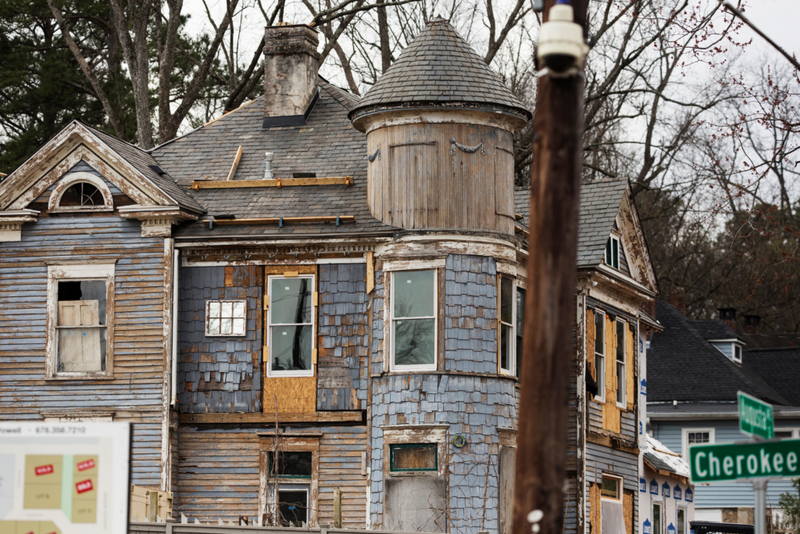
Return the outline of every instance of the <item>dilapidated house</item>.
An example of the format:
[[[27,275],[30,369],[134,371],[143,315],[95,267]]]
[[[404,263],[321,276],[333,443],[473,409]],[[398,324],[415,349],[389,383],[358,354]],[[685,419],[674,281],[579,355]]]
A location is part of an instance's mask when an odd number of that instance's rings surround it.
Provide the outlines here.
[[[148,153],[75,121],[0,183],[0,409],[5,419],[69,418],[130,421],[133,425],[133,483],[173,492],[175,512],[206,522],[246,517],[281,523],[333,524],[335,499],[340,499],[344,527],[457,532],[509,532],[515,453],[518,381],[527,263],[538,256],[527,244],[528,189],[514,189],[513,135],[532,115],[445,20],[433,20],[361,100],[317,77],[317,33],[305,25],[267,28],[264,96]],[[628,183],[611,180],[585,184],[581,206],[575,332],[571,398],[566,532],[599,532],[603,524],[625,524],[627,534],[637,532],[641,434],[644,330],[659,326],[639,310],[652,304],[657,288]]]

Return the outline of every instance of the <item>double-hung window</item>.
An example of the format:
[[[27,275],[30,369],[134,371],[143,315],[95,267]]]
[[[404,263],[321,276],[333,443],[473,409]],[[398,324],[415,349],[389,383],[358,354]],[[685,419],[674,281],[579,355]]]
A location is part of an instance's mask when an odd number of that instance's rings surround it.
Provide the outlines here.
[[[611,267],[615,269],[619,269],[619,253],[620,245],[619,238],[615,236],[611,236],[608,240],[606,246],[604,258],[604,262]]]
[[[502,374],[512,375],[519,378],[521,369],[522,343],[524,316],[525,290],[515,285],[514,279],[500,276],[499,281],[500,296],[499,303],[499,334],[500,338],[499,349],[499,367]]]
[[[616,327],[616,402],[618,406],[624,408],[626,403],[626,322],[622,320],[616,320]]]
[[[597,400],[603,401],[605,397],[605,314],[597,309],[594,314],[595,342],[595,366],[597,387],[598,389]]]
[[[436,270],[424,270],[422,271],[402,271],[392,273],[391,290],[391,349],[392,355],[391,370],[436,370],[437,324],[437,297]]]
[[[47,377],[111,376],[112,338],[115,264],[91,264],[87,265],[53,265],[48,267],[48,312]]]
[[[315,321],[313,300],[314,290],[314,275],[301,275],[292,277],[280,276],[268,276],[268,345],[269,355],[268,376],[313,376],[314,330]]]

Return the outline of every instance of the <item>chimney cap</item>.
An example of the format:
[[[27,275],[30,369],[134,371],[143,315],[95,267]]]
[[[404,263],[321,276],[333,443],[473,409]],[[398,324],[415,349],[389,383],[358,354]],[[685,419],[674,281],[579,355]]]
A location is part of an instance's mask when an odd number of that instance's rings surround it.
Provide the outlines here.
[[[736,320],[736,308],[724,307],[718,309],[720,320]]]
[[[760,316],[752,314],[743,314],[744,322],[745,326],[756,326],[756,327],[760,325]]]

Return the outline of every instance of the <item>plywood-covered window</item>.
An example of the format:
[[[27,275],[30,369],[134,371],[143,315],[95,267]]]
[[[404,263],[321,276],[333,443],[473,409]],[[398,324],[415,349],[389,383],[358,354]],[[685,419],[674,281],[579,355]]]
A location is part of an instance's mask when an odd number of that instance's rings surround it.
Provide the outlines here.
[[[392,370],[436,370],[437,324],[437,295],[436,270],[423,270],[421,271],[404,271],[392,273],[391,292],[391,327],[392,355],[391,366]]]
[[[206,302],[206,336],[244,336],[246,333],[246,300],[210,300]]]
[[[112,327],[114,288],[114,264],[81,266],[75,265],[51,266],[48,270],[48,348],[47,377],[97,376],[110,375],[110,358],[112,351],[111,333]]]
[[[605,322],[606,316],[602,311],[596,310],[594,316],[594,335],[595,344],[594,348],[595,356],[595,370],[596,374],[595,379],[597,383],[598,391],[596,398],[599,401],[603,401],[605,397]]]
[[[390,471],[395,472],[412,472],[429,471],[436,472],[438,469],[438,456],[436,443],[407,443],[405,444],[394,444],[390,445]]]
[[[627,323],[619,318],[616,322],[616,362],[615,369],[616,391],[616,400],[617,406],[624,409],[626,406],[626,389],[627,384],[626,365],[626,353],[627,345],[626,341]]]
[[[269,376],[313,376],[313,362],[315,317],[313,300],[314,290],[314,275],[288,276],[268,276],[269,289],[268,320]]]

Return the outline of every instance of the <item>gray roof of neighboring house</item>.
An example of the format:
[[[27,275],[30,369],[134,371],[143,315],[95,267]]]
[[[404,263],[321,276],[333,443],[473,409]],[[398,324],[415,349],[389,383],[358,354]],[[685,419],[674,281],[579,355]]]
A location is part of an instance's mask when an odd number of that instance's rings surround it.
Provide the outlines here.
[[[706,340],[717,340],[742,339],[739,335],[725,323],[719,320],[691,320],[692,325],[699,334]]]
[[[628,180],[609,179],[605,180],[581,183],[579,218],[579,226],[577,260],[577,268],[589,268],[599,265],[603,260],[606,245],[621,205],[628,184]],[[524,216],[522,222],[527,230],[529,226],[529,204],[530,186],[525,186],[515,187],[515,212]]]
[[[654,333],[647,354],[648,402],[715,402],[735,401],[740,390],[771,403],[785,405],[791,405],[789,401],[748,368],[738,366],[707,341],[695,328],[691,321],[676,308],[664,302],[657,302],[657,318],[664,327],[663,332]]]
[[[165,172],[162,176],[154,170],[149,165],[158,166],[158,162],[149,153],[134,145],[119,139],[100,130],[84,124],[90,130],[107,145],[133,166],[163,192],[176,201],[179,206],[193,212],[202,213],[204,209],[184,188],[180,187],[172,177]]]
[[[189,193],[208,210],[208,215],[233,214],[237,219],[275,217],[331,216],[353,215],[357,222],[343,224],[338,227],[333,223],[286,223],[282,229],[277,225],[217,225],[211,230],[201,222],[182,225],[176,229],[176,236],[206,237],[236,235],[269,236],[392,234],[396,229],[382,223],[370,215],[367,202],[367,150],[366,137],[352,127],[346,115],[356,100],[352,95],[320,79],[321,93],[304,126],[262,128],[263,102],[260,98],[196,130],[152,150],[153,157],[183,186],[189,186],[193,180],[213,177],[217,180],[225,180],[239,146],[243,146],[243,154],[233,180],[263,179],[265,165],[264,152],[273,152],[272,168],[275,178],[292,178],[296,172],[313,172],[318,177],[353,176],[354,185],[326,185],[225,189],[203,189]]]
[[[422,104],[446,107],[453,104],[478,106],[485,105],[504,108],[506,112],[529,119],[531,114],[520,100],[508,89],[500,78],[446,20],[438,18],[428,22],[426,27],[403,51],[400,56],[367,93],[351,113],[351,117],[357,117],[373,108],[392,106],[412,106]]]
[[[742,364],[746,368],[759,375],[774,389],[796,406],[800,406],[800,354],[800,348],[794,347],[780,348],[748,349],[744,351]]]

